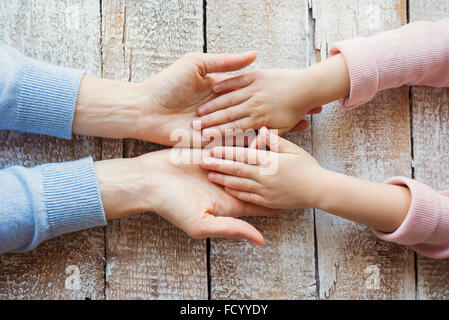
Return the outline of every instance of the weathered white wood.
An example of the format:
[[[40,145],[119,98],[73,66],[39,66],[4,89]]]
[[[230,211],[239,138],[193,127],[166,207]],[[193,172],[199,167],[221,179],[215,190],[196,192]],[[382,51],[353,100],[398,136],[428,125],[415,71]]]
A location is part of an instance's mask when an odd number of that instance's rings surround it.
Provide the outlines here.
[[[107,299],[207,299],[207,277],[206,242],[189,239],[183,232],[154,214],[149,213],[114,222],[107,228],[107,250],[106,295]],[[152,1],[133,1],[116,0],[103,2],[103,76],[133,81],[143,81],[169,65],[184,53],[191,51],[203,51],[202,1],[193,0],[183,1],[166,0]],[[131,157],[155,150],[160,147],[153,144],[127,140],[125,144],[125,157]],[[112,146],[107,153],[119,156]]]
[[[412,104],[413,115],[412,124],[415,178],[433,187],[437,190],[449,190],[449,90],[419,87],[413,87],[412,92]],[[449,295],[449,259],[443,260],[434,260],[418,255],[417,261],[418,281],[417,299],[447,299]],[[447,18],[449,13],[449,2],[442,0],[438,1],[420,0],[411,0],[410,5],[410,21],[427,20],[436,20]]]
[[[94,0],[66,1],[47,0],[21,1],[0,1],[0,37],[1,41],[36,59],[60,65],[84,69],[91,74],[100,75],[101,64],[100,51],[100,17],[99,2]],[[0,299],[104,299],[104,228],[98,228],[56,238],[45,243],[33,252],[19,255],[0,255]],[[101,139],[78,137],[71,141],[65,141],[47,137],[3,131],[0,135],[0,166],[5,167],[16,164],[31,166],[46,162],[55,162],[81,158],[90,155],[97,159],[101,157]],[[65,281],[68,276],[65,271],[70,264],[80,269],[80,290],[65,290]]]
[[[324,167],[358,177],[380,182],[389,176],[400,175],[411,176],[408,88],[403,88],[378,94],[375,100],[353,111],[346,112],[336,103],[325,106],[322,114],[313,117],[313,153]],[[413,254],[409,249],[377,240],[368,228],[345,221],[323,212],[317,212],[316,223],[318,250],[318,263],[320,284],[319,297],[323,299],[353,298],[358,299],[383,299],[414,298],[415,292]],[[312,0],[311,2],[316,34],[315,43],[318,57],[326,58],[329,46],[336,41],[361,36],[368,36],[378,32],[395,28],[406,22],[406,1],[348,1]],[[375,289],[375,279],[377,273],[380,277],[379,289]]]
[[[211,299],[314,299],[316,295],[313,210],[298,210],[272,218],[255,218],[249,219],[265,236],[265,245],[259,248],[242,241],[220,240],[211,240],[210,264],[211,292]],[[241,52],[249,50],[257,50],[260,55],[252,68],[300,68],[308,65],[309,39],[307,2],[301,0],[284,2],[259,0],[255,1],[235,0],[231,1],[207,1],[207,44],[208,52]],[[306,149],[311,149],[311,131],[301,134],[290,134],[290,139]]]

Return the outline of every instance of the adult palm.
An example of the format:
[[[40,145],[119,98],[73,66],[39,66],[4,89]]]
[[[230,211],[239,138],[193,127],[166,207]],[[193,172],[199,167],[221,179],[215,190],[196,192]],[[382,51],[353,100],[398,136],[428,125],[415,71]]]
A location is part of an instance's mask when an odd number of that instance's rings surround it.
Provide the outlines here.
[[[191,126],[192,120],[197,117],[197,107],[215,98],[217,94],[212,91],[212,85],[217,81],[222,80],[223,76],[211,76],[212,73],[224,73],[239,70],[251,64],[258,55],[254,52],[239,54],[212,54],[190,53],[185,55],[170,66],[142,85],[149,98],[142,107],[142,115],[137,123],[139,139],[147,140],[166,145],[177,145],[181,142],[183,147],[193,147],[192,140],[205,142],[199,131],[195,131]],[[179,139],[182,134],[185,139]]]
[[[210,237],[217,238],[243,238],[257,244],[263,244],[263,237],[254,227],[247,222],[236,218],[242,216],[264,216],[276,214],[281,211],[266,208],[242,201],[228,194],[223,187],[209,181],[206,170],[202,169],[199,164],[192,164],[192,159],[196,157],[210,156],[207,150],[173,148],[155,152],[144,155],[137,159],[141,161],[139,166],[142,170],[142,178],[147,190],[142,196],[147,197],[150,204],[150,209],[180,228],[192,237],[199,239]]]

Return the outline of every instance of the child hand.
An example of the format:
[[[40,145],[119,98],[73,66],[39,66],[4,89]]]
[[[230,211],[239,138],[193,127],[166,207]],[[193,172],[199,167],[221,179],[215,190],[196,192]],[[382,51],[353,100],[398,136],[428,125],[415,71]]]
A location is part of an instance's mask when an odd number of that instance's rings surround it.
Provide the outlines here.
[[[309,154],[296,145],[270,132],[267,128],[262,128],[257,139],[257,145],[265,144],[270,147],[271,151],[233,147],[216,147],[210,151],[212,158],[203,158],[202,167],[210,171],[208,177],[210,181],[225,186],[225,190],[238,199],[262,206],[275,209],[281,208],[286,209],[316,207],[322,195],[322,183],[327,171],[321,168],[317,161]]]
[[[322,109],[319,104],[314,104],[311,85],[307,75],[307,70],[276,69],[255,71],[228,79],[215,84],[211,89],[216,93],[225,93],[198,108],[197,112],[200,117],[192,122],[193,129],[202,129],[203,136],[210,137],[219,132],[222,135],[232,135],[233,131],[240,129],[244,131],[250,129],[259,129],[264,126],[275,129],[282,135],[292,130],[303,131],[308,128],[308,122],[304,118],[307,113],[319,113]]]

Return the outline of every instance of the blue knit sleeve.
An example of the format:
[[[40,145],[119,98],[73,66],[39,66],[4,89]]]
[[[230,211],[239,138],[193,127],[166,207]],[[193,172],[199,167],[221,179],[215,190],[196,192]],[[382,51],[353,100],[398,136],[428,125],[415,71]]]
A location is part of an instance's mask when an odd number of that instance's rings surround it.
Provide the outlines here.
[[[88,158],[77,161],[42,165],[34,168],[12,167],[0,171],[0,253],[13,252],[24,252],[32,249],[45,240],[62,234],[99,226],[104,226],[106,221],[94,165],[92,158]]]
[[[67,139],[71,139],[73,118],[79,89],[84,72],[77,70],[59,67],[35,61],[26,57],[16,50],[4,45],[0,45],[0,129],[15,130],[26,132],[49,135]]]
[[[15,167],[0,170],[0,253],[29,251],[43,241],[57,235],[106,224],[104,212],[93,160],[87,158],[79,161],[44,165],[33,168]],[[70,139],[72,134],[72,124],[80,83],[84,73],[80,71],[53,66],[31,60],[12,48],[0,45],[0,130],[4,129],[50,135],[62,138]]]

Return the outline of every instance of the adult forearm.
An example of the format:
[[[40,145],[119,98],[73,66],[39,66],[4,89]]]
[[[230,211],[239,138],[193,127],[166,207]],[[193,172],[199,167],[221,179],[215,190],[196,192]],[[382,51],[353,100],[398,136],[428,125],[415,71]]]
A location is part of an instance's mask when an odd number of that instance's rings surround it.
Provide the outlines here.
[[[144,171],[139,157],[131,159],[115,159],[95,162],[95,167],[96,171],[105,214],[107,220],[121,218],[135,214],[153,210],[151,202],[151,191],[145,183]]]
[[[137,137],[138,121],[142,114],[142,106],[147,103],[148,93],[143,89],[143,85],[134,83],[102,79],[90,76],[84,76],[81,84],[77,101],[72,129],[74,134],[97,136],[111,138],[133,138]]]
[[[402,224],[408,212],[411,201],[411,195],[409,189],[405,187],[387,184],[377,183],[367,181],[343,175],[338,173],[327,171],[323,182],[325,186],[320,202],[317,207],[322,210],[333,214],[368,226],[376,230],[384,232],[393,232]]]

